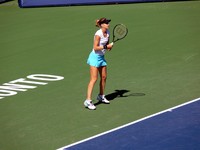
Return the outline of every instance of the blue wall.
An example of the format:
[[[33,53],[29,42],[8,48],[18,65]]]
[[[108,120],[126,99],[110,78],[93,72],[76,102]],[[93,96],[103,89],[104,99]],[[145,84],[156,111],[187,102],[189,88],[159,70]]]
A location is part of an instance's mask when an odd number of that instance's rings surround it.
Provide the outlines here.
[[[104,4],[121,3],[125,3],[142,2],[147,2],[160,1],[164,1],[162,0],[18,0],[20,8],[21,7],[32,7],[49,6],[62,6],[79,5],[87,5],[100,4]]]
[[[0,0],[0,3],[2,3],[10,0]]]

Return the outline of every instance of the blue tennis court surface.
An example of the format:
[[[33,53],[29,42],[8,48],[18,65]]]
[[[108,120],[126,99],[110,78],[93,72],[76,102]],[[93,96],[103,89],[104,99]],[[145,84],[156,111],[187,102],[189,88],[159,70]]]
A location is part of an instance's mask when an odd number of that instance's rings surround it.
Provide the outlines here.
[[[194,100],[172,108],[147,117],[134,122],[112,130],[104,133],[76,143],[75,143],[59,149],[66,150],[200,150],[200,98]]]

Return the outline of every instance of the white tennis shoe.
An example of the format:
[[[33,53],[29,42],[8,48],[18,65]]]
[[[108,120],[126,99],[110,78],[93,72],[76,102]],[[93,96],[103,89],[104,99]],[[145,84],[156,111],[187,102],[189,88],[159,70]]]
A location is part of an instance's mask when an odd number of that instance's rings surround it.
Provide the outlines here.
[[[94,104],[93,105],[92,100],[85,100],[84,102],[84,106],[91,110],[95,110],[96,108]]]
[[[104,103],[109,104],[111,102],[107,100],[105,96],[106,95],[100,95],[100,93],[97,97],[97,101],[98,100]]]

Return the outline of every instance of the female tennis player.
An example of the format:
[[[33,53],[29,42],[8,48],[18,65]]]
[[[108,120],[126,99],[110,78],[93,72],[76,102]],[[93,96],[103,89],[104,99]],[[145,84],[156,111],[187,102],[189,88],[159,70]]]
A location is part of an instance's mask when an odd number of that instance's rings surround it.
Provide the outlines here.
[[[95,84],[98,78],[98,72],[100,76],[100,85],[99,83],[100,88],[99,93],[97,97],[97,101],[98,99],[99,101],[107,104],[110,103],[106,98],[104,93],[106,82],[107,73],[107,69],[106,67],[107,65],[104,55],[107,49],[109,52],[112,48],[114,43],[110,43],[109,45],[109,37],[110,33],[108,29],[109,29],[109,22],[111,21],[110,19],[102,18],[96,21],[96,26],[99,27],[99,30],[97,30],[94,36],[93,49],[91,53],[89,55],[87,62],[90,66],[90,80],[88,86],[87,93],[87,97],[85,101],[84,102],[85,107],[92,110],[96,109],[96,106],[93,104],[92,99],[92,92]]]

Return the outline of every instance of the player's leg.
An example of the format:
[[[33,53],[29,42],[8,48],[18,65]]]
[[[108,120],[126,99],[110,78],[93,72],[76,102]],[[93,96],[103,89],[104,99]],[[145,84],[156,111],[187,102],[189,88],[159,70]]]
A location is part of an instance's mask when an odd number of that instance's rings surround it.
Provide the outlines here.
[[[87,99],[90,100],[91,100],[92,96],[92,92],[95,84],[98,78],[98,68],[91,66],[90,67],[90,80],[88,86],[87,95]]]
[[[99,68],[98,69],[101,79],[100,80],[99,88],[100,86],[100,91],[98,96],[97,99],[105,103],[109,103],[109,102],[105,97],[105,93],[104,95],[105,90],[107,75],[107,67],[105,66],[103,66]]]
[[[92,110],[96,109],[96,108],[93,103],[91,97],[92,99],[92,92],[95,84],[98,78],[98,69],[96,67],[90,66],[90,80],[88,85],[87,94],[87,98],[84,102],[85,107],[86,107]]]
[[[104,94],[106,83],[107,74],[107,70],[106,66],[101,66],[103,67],[99,67],[98,69],[100,76],[100,83],[99,87],[100,85],[100,90],[99,94],[101,95],[105,95]]]

